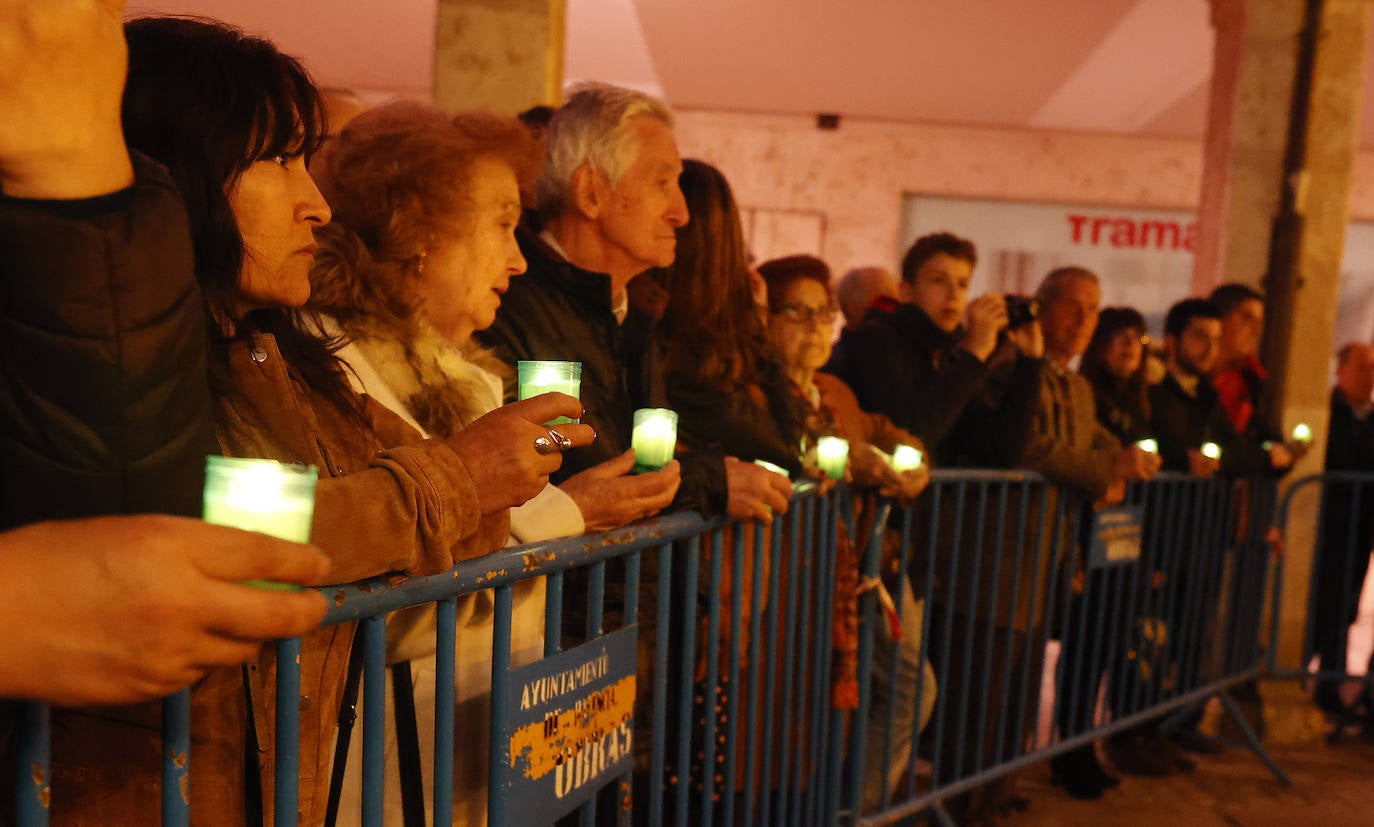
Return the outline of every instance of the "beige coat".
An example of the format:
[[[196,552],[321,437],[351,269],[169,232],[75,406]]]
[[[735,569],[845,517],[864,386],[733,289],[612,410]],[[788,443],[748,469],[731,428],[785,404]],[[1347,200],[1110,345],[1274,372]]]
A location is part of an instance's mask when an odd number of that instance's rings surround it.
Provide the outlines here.
[[[417,317],[404,344],[386,331],[355,322],[346,335],[352,340],[338,354],[351,367],[357,389],[396,413],[420,432],[447,435],[502,404],[502,385],[495,362],[481,350],[455,348]],[[483,591],[458,600],[458,646],[456,666],[457,742],[454,759],[454,825],[486,825],[492,635],[494,616],[493,591]],[[411,662],[427,818],[432,818],[434,683],[434,614],[431,606],[392,614],[388,621],[388,661]],[[547,486],[536,498],[511,511],[511,544],[582,534],[585,527],[576,503],[554,486]],[[544,578],[520,582],[513,589],[511,666],[516,668],[542,657],[545,590]],[[388,681],[385,808],[386,824],[402,822],[395,723]],[[338,824],[343,827],[360,823],[362,750],[359,737],[351,742]],[[325,331],[342,333],[331,319],[320,319]]]

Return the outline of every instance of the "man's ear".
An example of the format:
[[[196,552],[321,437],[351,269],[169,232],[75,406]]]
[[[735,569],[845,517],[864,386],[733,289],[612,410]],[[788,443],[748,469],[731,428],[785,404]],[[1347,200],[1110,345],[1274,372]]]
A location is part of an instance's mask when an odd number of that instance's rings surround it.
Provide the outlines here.
[[[897,289],[897,298],[902,303],[913,303],[914,297],[914,292],[911,283],[901,279],[898,284]]]
[[[587,220],[594,221],[598,218],[604,199],[604,176],[595,170],[588,164],[583,164],[574,171],[571,181],[572,206],[577,213]]]

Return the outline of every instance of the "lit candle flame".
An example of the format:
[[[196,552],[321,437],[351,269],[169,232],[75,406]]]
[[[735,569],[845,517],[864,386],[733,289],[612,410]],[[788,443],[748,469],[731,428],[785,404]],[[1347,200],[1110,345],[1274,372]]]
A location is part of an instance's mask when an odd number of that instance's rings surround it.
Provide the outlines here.
[[[892,465],[895,471],[902,472],[911,471],[919,469],[923,462],[923,454],[921,450],[909,445],[898,445],[893,452]]]

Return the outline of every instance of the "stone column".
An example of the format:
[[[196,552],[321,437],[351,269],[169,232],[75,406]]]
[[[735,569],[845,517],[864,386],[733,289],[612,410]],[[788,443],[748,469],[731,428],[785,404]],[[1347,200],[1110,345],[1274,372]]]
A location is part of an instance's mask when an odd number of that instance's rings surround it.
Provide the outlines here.
[[[434,103],[448,109],[486,109],[511,116],[537,104],[556,105],[561,102],[565,12],[565,0],[438,0],[433,77]]]
[[[1290,110],[1307,3],[1303,0],[1212,0],[1216,45],[1200,217],[1200,243],[1195,264],[1194,291],[1202,295],[1224,280],[1257,285],[1268,296],[1263,357],[1271,376],[1275,420],[1287,429],[1301,421],[1311,424],[1317,435],[1313,448],[1288,477],[1289,481],[1321,470],[1329,408],[1331,362],[1341,260],[1348,214],[1352,162],[1357,143],[1368,19],[1368,0],[1325,0],[1319,19],[1305,129],[1298,147],[1302,170],[1286,179],[1283,160],[1289,148]],[[1307,496],[1296,499],[1285,550],[1284,593],[1280,612],[1279,661],[1283,666],[1300,666],[1317,518],[1317,497]],[[1311,716],[1270,713],[1271,732],[1281,741],[1311,733]],[[1280,244],[1291,243],[1291,266],[1271,266],[1271,248],[1277,233]],[[1265,697],[1288,698],[1279,709],[1306,710],[1290,687],[1274,687]],[[1275,223],[1285,200],[1293,204],[1292,218]]]

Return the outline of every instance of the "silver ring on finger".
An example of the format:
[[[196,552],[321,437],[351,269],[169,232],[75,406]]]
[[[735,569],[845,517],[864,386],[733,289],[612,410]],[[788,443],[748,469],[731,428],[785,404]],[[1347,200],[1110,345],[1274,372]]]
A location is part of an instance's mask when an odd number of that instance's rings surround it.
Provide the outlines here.
[[[540,436],[534,440],[534,449],[537,454],[544,455],[548,455],[561,452],[560,450],[548,436]]]
[[[557,450],[560,452],[569,450],[573,445],[572,440],[554,429],[550,428],[548,432],[549,436],[553,444],[557,446]]]

